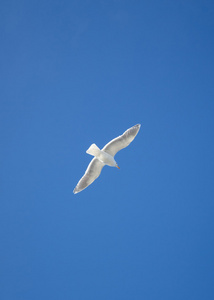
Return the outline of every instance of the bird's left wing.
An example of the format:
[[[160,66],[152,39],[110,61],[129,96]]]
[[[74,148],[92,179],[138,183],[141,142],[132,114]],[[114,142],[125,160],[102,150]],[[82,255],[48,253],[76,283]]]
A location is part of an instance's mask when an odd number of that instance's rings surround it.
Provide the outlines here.
[[[139,130],[141,125],[139,124],[138,124],[134,126],[125,131],[122,135],[112,140],[107,144],[106,144],[102,150],[111,155],[114,156],[117,152],[126,147],[131,143],[137,134]]]
[[[90,185],[100,174],[102,169],[105,164],[100,161],[96,158],[94,157],[91,161],[87,168],[85,173],[81,179],[79,181],[73,192],[75,194],[81,191]]]

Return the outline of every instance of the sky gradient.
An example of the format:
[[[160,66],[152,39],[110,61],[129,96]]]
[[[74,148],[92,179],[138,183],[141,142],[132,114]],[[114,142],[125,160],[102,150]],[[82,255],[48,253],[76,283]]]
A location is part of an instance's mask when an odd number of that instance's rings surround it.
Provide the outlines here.
[[[154,1],[67,1],[3,1],[0,6],[1,45],[0,50],[0,136],[1,140],[0,155],[0,300],[42,300],[129,299],[165,300],[214,299],[214,161],[213,157],[214,149],[213,135],[214,129],[214,36],[214,1]],[[136,138],[128,147],[117,154],[116,160],[121,169],[104,167],[100,176],[91,186],[74,196],[73,190],[92,158],[85,152],[93,142],[101,148],[109,141],[122,133],[128,128],[139,123],[141,128]]]

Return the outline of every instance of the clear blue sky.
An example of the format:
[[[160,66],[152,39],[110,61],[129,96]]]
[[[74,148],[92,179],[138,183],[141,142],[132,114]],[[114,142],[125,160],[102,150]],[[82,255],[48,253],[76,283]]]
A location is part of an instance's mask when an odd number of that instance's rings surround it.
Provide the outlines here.
[[[0,218],[0,300],[59,300],[109,300],[128,299],[165,300],[214,299],[214,141],[214,2],[204,0],[152,1],[72,1],[66,0],[50,1],[2,0],[0,7],[1,45],[0,50]],[[75,196],[72,191],[92,158],[84,152],[94,142],[101,148],[110,140],[137,123],[142,123],[140,132],[130,146],[117,154],[116,159],[121,169],[105,167],[100,177],[89,187]]]

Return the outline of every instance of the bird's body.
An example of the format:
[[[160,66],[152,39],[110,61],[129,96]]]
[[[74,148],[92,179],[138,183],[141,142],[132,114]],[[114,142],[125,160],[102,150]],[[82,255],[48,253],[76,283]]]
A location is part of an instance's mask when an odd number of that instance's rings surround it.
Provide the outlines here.
[[[100,161],[104,163],[105,165],[112,166],[112,167],[117,166],[116,162],[113,156],[104,151],[99,149],[96,145],[97,144],[92,144],[86,152],[87,153],[94,156]]]
[[[141,126],[142,125],[138,124],[125,131],[122,135],[112,140],[107,144],[101,150],[95,145],[97,144],[92,144],[86,152],[87,153],[94,156],[89,165],[85,173],[78,183],[74,190],[75,194],[81,191],[87,187],[100,175],[102,168],[106,165],[119,168],[114,158],[115,154],[122,149],[128,146],[133,140],[137,134]]]

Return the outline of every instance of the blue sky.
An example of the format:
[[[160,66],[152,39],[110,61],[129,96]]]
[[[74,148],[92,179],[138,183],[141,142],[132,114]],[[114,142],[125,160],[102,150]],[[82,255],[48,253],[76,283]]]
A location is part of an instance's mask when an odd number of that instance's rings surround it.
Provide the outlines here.
[[[213,142],[214,120],[214,58],[214,6],[213,1],[118,1],[3,1],[0,11],[1,43],[0,52],[1,76],[0,103],[0,234],[1,238],[0,257],[0,299],[5,300],[72,299],[76,300],[95,299],[159,299],[214,299],[214,242],[213,235],[214,225]],[[75,196],[72,192],[91,159],[85,152],[93,142],[102,147],[109,141],[137,123],[142,123],[140,131],[132,144],[115,156],[120,169],[105,167],[101,175],[90,187]]]

